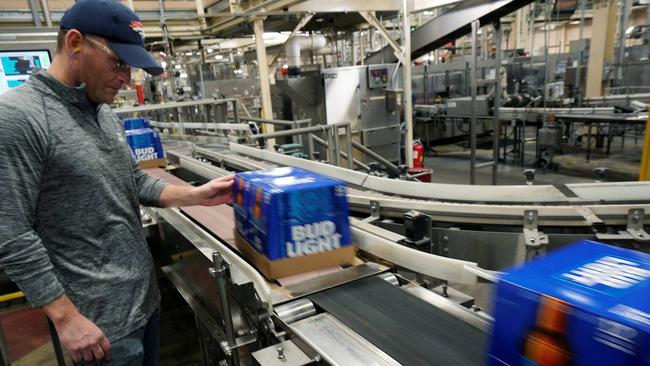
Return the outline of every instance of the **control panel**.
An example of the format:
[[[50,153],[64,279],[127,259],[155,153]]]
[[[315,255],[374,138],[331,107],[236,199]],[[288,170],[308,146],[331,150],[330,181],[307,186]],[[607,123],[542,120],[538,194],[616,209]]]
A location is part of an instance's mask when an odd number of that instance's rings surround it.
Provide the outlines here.
[[[377,66],[368,66],[368,89],[380,88],[384,88],[388,86],[389,74],[389,67],[385,65],[380,66],[376,65]]]

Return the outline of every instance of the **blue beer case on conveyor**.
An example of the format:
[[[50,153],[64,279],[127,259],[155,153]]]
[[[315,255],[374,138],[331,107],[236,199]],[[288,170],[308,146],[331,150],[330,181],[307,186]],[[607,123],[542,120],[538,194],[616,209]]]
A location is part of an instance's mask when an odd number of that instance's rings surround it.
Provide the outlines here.
[[[286,167],[262,171],[245,172],[236,174],[233,191],[236,229],[244,239],[270,260],[296,257],[328,251],[351,245],[351,236],[348,217],[348,206],[344,182],[294,167]]]
[[[494,313],[495,319],[487,365],[540,365],[535,359],[544,358],[547,363],[579,365],[650,365],[650,254],[585,240],[552,252],[541,258],[514,269],[500,278],[497,288]]]

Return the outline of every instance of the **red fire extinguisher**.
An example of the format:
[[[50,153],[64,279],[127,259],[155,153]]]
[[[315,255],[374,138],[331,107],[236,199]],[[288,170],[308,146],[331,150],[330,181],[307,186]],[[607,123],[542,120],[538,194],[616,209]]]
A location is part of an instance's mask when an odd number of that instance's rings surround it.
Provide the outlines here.
[[[420,140],[418,139],[413,142],[413,168],[423,168],[424,152],[424,147]]]

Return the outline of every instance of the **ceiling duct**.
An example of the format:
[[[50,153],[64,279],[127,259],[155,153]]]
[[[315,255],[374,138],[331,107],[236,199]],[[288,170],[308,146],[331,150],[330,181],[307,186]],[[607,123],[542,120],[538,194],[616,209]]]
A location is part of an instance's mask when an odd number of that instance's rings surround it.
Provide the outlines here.
[[[301,50],[317,50],[326,47],[326,38],[322,35],[310,35],[308,36],[296,36],[288,40],[285,45],[285,55],[288,61],[287,63],[290,68],[299,68],[301,64]]]

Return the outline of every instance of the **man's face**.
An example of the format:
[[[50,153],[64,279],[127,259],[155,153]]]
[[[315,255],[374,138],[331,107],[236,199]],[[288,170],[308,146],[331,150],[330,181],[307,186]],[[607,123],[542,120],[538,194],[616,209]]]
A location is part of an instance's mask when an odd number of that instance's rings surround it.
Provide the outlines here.
[[[88,97],[91,102],[98,103],[112,103],[121,87],[125,84],[129,83],[131,75],[130,67],[122,62],[111,48],[106,40],[100,37],[89,35],[85,35],[83,41],[85,47],[83,63],[80,71],[81,81],[85,83]]]

